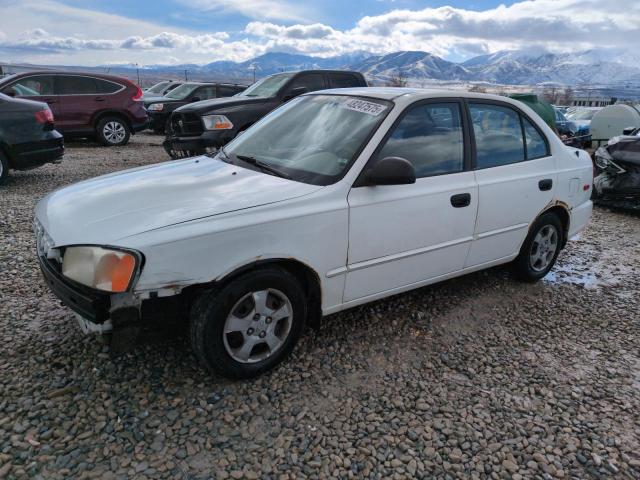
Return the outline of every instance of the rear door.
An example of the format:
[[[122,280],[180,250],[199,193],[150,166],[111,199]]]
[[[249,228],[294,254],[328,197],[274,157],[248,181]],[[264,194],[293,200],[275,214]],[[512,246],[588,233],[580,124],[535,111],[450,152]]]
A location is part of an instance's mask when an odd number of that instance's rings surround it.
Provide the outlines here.
[[[103,93],[99,93],[97,84],[95,78],[79,75],[57,75],[56,82],[56,90],[59,94],[61,110],[61,121],[58,122],[61,128],[66,132],[75,132],[92,131],[93,128],[91,123],[94,115],[97,111],[107,108],[109,99],[107,95]]]
[[[542,133],[531,120],[510,104],[498,102],[473,100],[468,103],[475,143],[475,174],[479,189],[479,207],[473,243],[465,266],[470,267],[493,262],[516,254],[525,238],[530,225],[553,199],[557,184],[555,159],[550,153],[548,142]]]
[[[21,78],[3,88],[2,92],[16,98],[23,98],[47,103],[54,114],[55,118],[56,126],[58,126],[60,119],[60,101],[59,96],[55,94],[55,83],[53,75],[34,75]]]

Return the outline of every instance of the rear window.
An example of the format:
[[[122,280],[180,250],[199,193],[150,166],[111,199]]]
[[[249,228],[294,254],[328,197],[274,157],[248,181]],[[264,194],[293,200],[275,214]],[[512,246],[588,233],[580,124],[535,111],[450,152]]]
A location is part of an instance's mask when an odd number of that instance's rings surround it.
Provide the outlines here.
[[[58,94],[63,95],[79,95],[94,94],[98,93],[96,82],[93,78],[80,76],[66,76],[62,75],[58,76],[57,85]]]
[[[107,94],[115,93],[123,88],[123,86],[114,82],[109,81],[100,79],[94,79],[96,85],[96,89],[98,93]]]
[[[329,76],[331,87],[334,88],[345,88],[358,87],[363,86],[362,81],[356,76],[352,74],[332,74]]]

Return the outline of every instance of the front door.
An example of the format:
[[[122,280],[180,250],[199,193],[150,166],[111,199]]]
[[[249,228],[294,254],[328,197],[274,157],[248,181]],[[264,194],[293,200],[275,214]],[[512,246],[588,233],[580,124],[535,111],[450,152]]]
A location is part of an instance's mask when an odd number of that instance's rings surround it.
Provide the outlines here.
[[[540,130],[523,114],[507,104],[473,101],[469,105],[476,147],[476,178],[479,189],[479,206],[474,241],[466,265],[470,267],[493,262],[516,254],[525,238],[531,223],[552,202],[557,184],[555,159],[550,153],[548,143]]]
[[[411,161],[416,171],[417,183],[409,185],[353,187],[349,194],[349,243],[345,302],[411,287],[462,269],[472,240],[478,202],[477,188],[473,172],[469,170],[469,146],[465,140],[462,107],[458,101],[421,102],[408,108],[391,129],[386,139],[370,161],[368,166],[385,157],[401,157]]]
[[[22,98],[47,103],[54,114],[54,119],[57,127],[59,120],[60,109],[59,96],[55,94],[54,85],[54,76],[38,74],[26,77],[20,78],[3,89],[2,93],[9,95],[16,98]]]

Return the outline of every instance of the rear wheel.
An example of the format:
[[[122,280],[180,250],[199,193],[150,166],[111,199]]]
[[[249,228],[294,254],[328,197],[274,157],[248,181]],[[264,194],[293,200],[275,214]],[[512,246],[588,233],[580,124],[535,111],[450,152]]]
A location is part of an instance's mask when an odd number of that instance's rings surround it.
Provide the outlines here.
[[[547,213],[538,218],[534,223],[526,239],[522,246],[519,254],[514,263],[516,273],[521,280],[530,282],[534,282],[541,279],[551,270],[555,263],[563,242],[563,229],[562,224],[558,216],[552,213]]]
[[[130,130],[126,121],[118,117],[113,117],[109,116],[100,120],[96,128],[96,134],[99,141],[106,146],[122,146],[127,144],[130,138]]]
[[[237,278],[219,290],[206,290],[197,297],[192,306],[190,337],[193,350],[200,361],[210,369],[225,377],[238,379],[255,377],[274,367],[290,354],[302,332],[305,323],[307,307],[304,292],[296,278],[286,270],[276,267],[256,269]]]
[[[2,152],[0,152],[0,185],[5,183],[8,177],[9,171],[9,166],[7,158],[4,156]]]

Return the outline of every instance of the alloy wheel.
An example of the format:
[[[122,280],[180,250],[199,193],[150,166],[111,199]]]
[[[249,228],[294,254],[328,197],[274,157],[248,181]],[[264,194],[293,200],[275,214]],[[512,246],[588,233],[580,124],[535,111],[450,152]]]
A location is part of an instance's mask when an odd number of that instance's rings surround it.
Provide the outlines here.
[[[246,294],[232,308],[225,322],[223,334],[224,345],[227,352],[233,359],[241,363],[254,363],[266,359],[282,348],[289,334],[292,324],[293,310],[290,301],[284,293],[275,289],[267,289]]]
[[[531,247],[529,259],[531,268],[537,272],[545,271],[552,262],[557,251],[559,242],[558,241],[559,236],[556,227],[548,224],[542,227],[535,236]]]
[[[110,121],[104,125],[103,129],[103,133],[105,138],[109,143],[113,144],[117,144],[123,141],[126,136],[126,131],[124,126],[120,122],[114,121]]]

